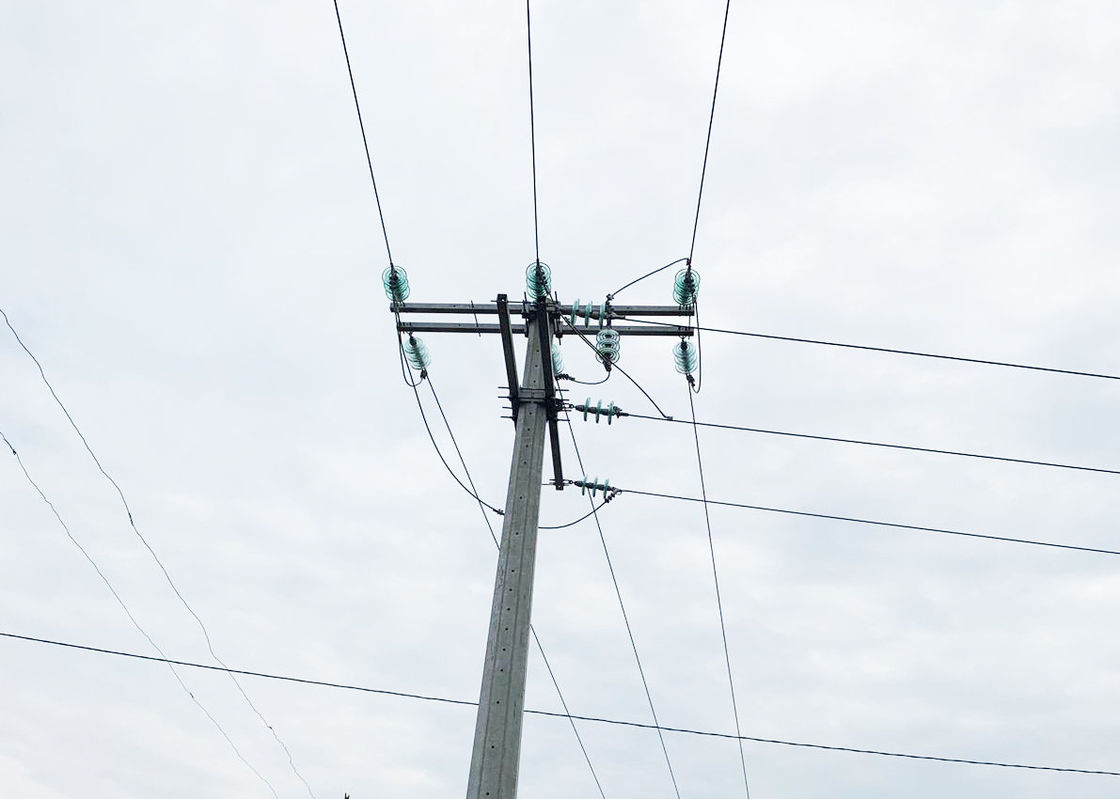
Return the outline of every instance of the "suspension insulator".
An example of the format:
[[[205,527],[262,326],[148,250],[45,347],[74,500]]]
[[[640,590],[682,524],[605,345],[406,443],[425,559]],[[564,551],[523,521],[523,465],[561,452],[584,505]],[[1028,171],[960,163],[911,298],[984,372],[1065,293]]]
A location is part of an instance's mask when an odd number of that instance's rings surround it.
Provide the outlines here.
[[[605,478],[603,483],[599,483],[597,475],[594,480],[588,481],[585,475],[583,480],[574,481],[573,485],[581,488],[581,494],[589,494],[593,499],[597,491],[601,492],[605,499],[612,493],[618,491],[610,486],[609,479]]]
[[[611,400],[605,409],[601,398],[596,405],[592,405],[590,396],[588,397],[583,405],[574,405],[573,409],[578,412],[582,412],[584,421],[587,421],[589,414],[594,416],[597,424],[604,415],[607,419],[608,426],[610,425],[614,418],[625,415],[620,407],[616,406]]]
[[[690,375],[696,370],[698,361],[697,354],[697,350],[694,344],[683,339],[678,345],[674,346],[673,351],[677,372],[686,375]]]
[[[559,341],[554,341],[551,346],[551,355],[553,370],[553,375],[561,375],[564,371],[564,364],[561,347]]]
[[[398,266],[392,265],[381,274],[386,297],[396,306],[402,303],[408,298],[410,291],[407,275],[404,269]]]
[[[619,334],[611,328],[603,328],[597,333],[596,342],[597,357],[599,361],[605,365],[616,363],[619,359],[620,355],[620,343]]]
[[[699,289],[700,281],[700,275],[698,270],[687,268],[679,271],[676,275],[673,288],[673,296],[678,305],[683,308],[689,308],[695,304]]]
[[[547,264],[538,261],[529,265],[526,270],[526,283],[529,296],[534,300],[538,300],[549,295],[551,291],[551,272]]]
[[[432,360],[427,349],[422,340],[411,335],[403,346],[404,355],[407,362],[412,369],[416,371],[422,371],[426,370]]]

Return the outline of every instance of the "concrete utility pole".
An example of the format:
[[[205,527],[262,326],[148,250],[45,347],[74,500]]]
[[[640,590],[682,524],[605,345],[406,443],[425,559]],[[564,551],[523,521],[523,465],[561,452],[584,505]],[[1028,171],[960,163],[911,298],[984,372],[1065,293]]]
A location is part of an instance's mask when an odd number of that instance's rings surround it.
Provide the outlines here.
[[[551,354],[552,339],[564,335],[564,326],[575,324],[578,316],[590,334],[606,327],[625,335],[686,337],[693,334],[689,327],[673,325],[611,325],[612,318],[642,316],[690,316],[693,309],[676,306],[611,306],[609,302],[597,306],[561,306],[548,296],[519,303],[524,323],[512,324],[507,296],[500,294],[494,304],[453,303],[449,304],[395,303],[390,309],[397,314],[435,314],[498,315],[498,324],[398,321],[398,331],[411,335],[418,332],[499,333],[502,339],[515,434],[501,540],[466,799],[516,799],[530,629],[531,608],[546,432],[551,444],[553,483],[558,491],[564,488],[557,420],[565,407],[557,389]],[[525,334],[528,340],[523,379],[518,386],[512,334]]]

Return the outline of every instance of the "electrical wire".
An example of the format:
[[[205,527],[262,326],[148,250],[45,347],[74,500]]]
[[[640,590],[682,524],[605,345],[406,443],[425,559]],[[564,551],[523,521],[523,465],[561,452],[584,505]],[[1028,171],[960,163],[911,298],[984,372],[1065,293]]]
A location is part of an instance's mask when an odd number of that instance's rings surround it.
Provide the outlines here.
[[[681,424],[693,424],[701,427],[839,443],[970,458],[1037,466],[1092,472],[1105,474],[1120,475],[1120,470],[1027,459],[950,450],[836,437],[717,423],[671,419],[643,414],[625,413],[628,417],[661,422],[666,421]]]
[[[107,472],[67,408],[61,400],[46,375],[41,363],[23,341],[5,313],[0,309],[6,324],[20,346],[36,365],[42,380],[54,400],[63,413],[101,474],[114,488],[127,515],[130,528],[143,545],[163,575],[167,583],[184,608],[194,620],[201,632],[210,656],[219,664],[225,665],[215,650],[207,627],[180,590],[167,569],[147,539],[139,530],[126,497],[118,482]],[[312,789],[297,767],[289,749],[274,728],[247,694],[232,673],[230,678],[246,704],[268,730],[285,755],[293,772],[303,784],[310,795],[315,799]]]
[[[602,798],[606,798],[601,784],[577,727],[571,716],[568,706],[555,674],[534,626],[530,622],[530,631],[550,677],[557,695],[567,717],[580,749]],[[448,419],[429,376],[427,382],[449,436],[454,446],[468,482],[477,500],[477,489],[472,479],[464,457],[455,437]],[[478,499],[478,506],[496,549],[500,552],[501,546],[482,501]],[[587,516],[561,527],[573,526]],[[560,529],[547,527],[542,529]]]
[[[619,603],[620,609],[648,703],[676,796],[680,799],[680,793],[662,730],[656,712],[646,677],[643,669],[633,633],[609,551],[593,499],[589,496],[593,515],[614,589]],[[586,473],[579,450],[573,427],[569,416],[565,413],[565,418],[570,434],[573,447],[581,472]]]
[[[354,76],[346,42],[338,1],[334,0],[334,7],[353,96],[355,108],[360,128],[364,150],[375,197],[376,205],[390,266],[394,265],[388,238],[386,225],[381,204],[373,167],[366,131],[363,120]]]
[[[692,430],[694,434],[695,447],[700,481],[703,509],[709,547],[715,592],[728,680],[733,712],[736,735],[739,739],[738,743],[742,773],[746,797],[750,799],[750,791],[742,739],[740,721],[732,670],[725,619],[722,601],[714,542],[706,492],[706,486],[698,432],[698,428],[695,423],[695,411],[691,381],[687,385],[691,415],[693,422]]]
[[[666,419],[673,419],[664,413],[661,408],[652,397],[638,382],[616,363],[611,363],[611,369],[616,369],[639,390],[662,416]],[[587,337],[584,333],[571,323],[568,319],[561,317],[563,321],[572,331],[578,335],[581,341],[598,354],[599,350]]]
[[[597,506],[594,506],[592,510],[580,517],[568,523],[557,525],[539,525],[537,529],[546,530],[557,530],[572,527],[594,515],[606,505],[611,500],[605,500]]]
[[[689,259],[682,257],[670,262],[647,273],[627,283],[620,288],[607,295],[607,301],[612,300],[625,289],[679,263],[685,262]]]
[[[504,515],[504,511],[482,500],[476,492],[467,487],[454,472],[443,455],[435,439],[422,404],[417,388],[413,384],[412,388],[425,429],[439,459],[447,471],[461,488],[482,506],[498,515]]]
[[[939,756],[803,742],[753,736],[745,736],[688,728],[665,726],[593,716],[571,715],[576,720],[618,726],[722,739],[737,739],[749,742],[809,749],[944,763],[1100,776],[1120,777],[1120,771],[1017,763],[1000,761]],[[465,707],[477,707],[478,702],[407,692],[381,689],[353,684],[331,682],[250,670],[224,668],[213,665],[165,658],[0,631],[0,637],[87,652],[213,671],[232,671],[239,675],[306,685],[330,688]],[[567,715],[557,712],[527,709],[523,713],[566,720]]]
[[[27,481],[50,510],[70,541],[79,551],[96,573],[134,627],[162,659],[166,660],[167,655],[140,623],[96,561],[74,535],[68,524],[62,518],[55,505],[47,496],[28,471],[20,455],[4,433],[0,431],[0,438],[10,451]],[[278,795],[272,783],[259,772],[241,752],[224,728],[188,687],[172,663],[167,661],[169,667],[178,684],[191,700],[208,719],[226,741],[240,761],[262,782],[266,785],[277,799]]]
[[[1084,371],[962,356],[878,346],[855,344],[826,340],[752,332],[725,328],[707,327],[696,328],[708,332],[777,341],[807,344],[899,355],[951,361],[999,367],[1109,380],[1120,380],[1120,375]],[[670,323],[643,319],[631,319],[627,317],[619,316],[617,318],[636,323],[658,326],[677,326]]]
[[[891,522],[765,506],[708,499],[706,504],[804,517],[840,521],[859,524],[930,533],[965,537],[1011,543],[1115,556],[1120,556],[1120,551],[1037,540],[1002,536]],[[701,498],[627,488],[612,487],[618,492],[688,502],[704,502]]]
[[[688,259],[688,263],[692,264],[697,233],[700,210],[714,120],[719,81],[727,29],[730,6],[730,0],[727,0],[723,22],[711,107],[709,122],[705,146],[694,224]]]
[[[530,122],[532,169],[533,207],[535,254],[535,263],[540,266],[539,229],[537,191],[537,177],[535,143],[535,125],[533,87],[531,29],[530,0],[526,0],[526,19],[528,78]]]
[[[596,381],[582,381],[570,376],[571,375],[561,374],[556,376],[557,380],[565,380],[579,385],[592,386],[602,385],[608,381],[610,377],[609,371],[603,379]]]

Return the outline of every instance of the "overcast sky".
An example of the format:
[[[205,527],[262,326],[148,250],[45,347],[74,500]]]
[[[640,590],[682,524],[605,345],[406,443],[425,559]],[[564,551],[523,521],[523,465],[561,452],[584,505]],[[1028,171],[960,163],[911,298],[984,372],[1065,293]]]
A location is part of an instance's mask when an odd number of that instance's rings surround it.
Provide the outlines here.
[[[470,700],[478,697],[496,554],[477,507],[441,468],[399,372],[393,327],[378,277],[386,262],[331,2],[35,2],[15,0],[0,8],[0,302],[132,507],[135,521],[208,628],[219,656],[234,667]],[[1113,2],[804,2],[733,2],[696,255],[705,325],[1119,373],[1120,11]],[[1118,771],[1120,558],[713,507],[712,521],[744,735],[821,744]],[[541,250],[562,301],[594,299],[688,251],[723,10],[723,2],[541,2],[533,4]],[[533,250],[524,7],[515,2],[342,2],[342,9],[395,261],[408,269],[415,301],[481,301],[520,293]],[[1117,382],[711,334],[704,338],[703,420],[1120,469]],[[0,795],[16,797],[271,797],[163,666],[0,638]],[[700,434],[711,498],[1117,549],[1116,476],[707,430]],[[661,723],[722,732],[734,731],[701,506],[622,494],[600,517]],[[243,684],[319,797],[453,797],[465,793],[474,709],[244,678]],[[125,511],[12,336],[0,327],[0,427],[62,517],[160,647],[172,657],[211,663],[204,639],[129,526]],[[595,526],[541,533],[533,617],[572,712],[648,723],[649,713]],[[0,459],[0,631],[153,654],[5,450]],[[999,769],[747,744],[753,799],[1116,796],[1120,778]],[[496,338],[427,335],[432,377],[483,498],[503,505],[512,432],[496,388],[505,378]],[[699,495],[690,429],[626,418],[610,426],[574,423],[587,471],[622,487]],[[579,729],[608,799],[674,796],[655,732],[582,722]],[[182,670],[183,679],[282,798],[308,795],[279,747],[224,675]],[[566,721],[526,717],[520,795],[548,799],[599,795]],[[667,733],[666,742],[684,799],[744,795],[735,743]],[[687,395],[665,339],[627,339],[620,362],[672,416],[688,417]],[[541,524],[565,523],[586,511],[586,499],[571,491],[544,493]],[[630,384],[616,378],[587,393],[644,414],[652,408]],[[531,652],[527,707],[559,709],[539,656]],[[626,291],[630,302],[671,303],[668,272]],[[563,343],[568,372],[592,380],[602,372],[578,341]]]

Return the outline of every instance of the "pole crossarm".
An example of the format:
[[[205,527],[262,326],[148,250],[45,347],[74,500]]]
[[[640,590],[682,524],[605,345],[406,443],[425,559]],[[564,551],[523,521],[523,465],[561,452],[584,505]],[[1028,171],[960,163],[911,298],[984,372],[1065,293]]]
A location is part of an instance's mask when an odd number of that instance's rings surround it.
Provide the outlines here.
[[[502,327],[498,324],[490,323],[416,322],[402,320],[398,324],[398,330],[403,333],[458,333],[481,334],[502,334]],[[682,326],[649,327],[637,325],[612,325],[611,328],[621,335],[647,337],[657,336],[666,337],[690,337],[694,335],[694,328]],[[527,335],[528,329],[524,323],[510,323],[510,334]],[[556,333],[557,337],[562,337],[562,331],[558,329]],[[597,326],[588,330],[598,330]]]
[[[574,309],[580,315],[589,314],[594,320],[603,317],[655,316],[664,317],[689,317],[695,314],[695,307],[672,305],[618,305],[605,303],[601,305],[582,305],[558,304],[552,306],[553,311],[569,317]],[[499,304],[495,302],[485,303],[411,303],[405,302],[389,308],[397,313],[488,315],[496,315],[500,313]],[[536,306],[525,300],[508,302],[511,312],[526,315]]]

